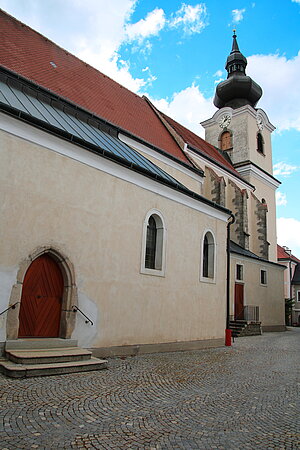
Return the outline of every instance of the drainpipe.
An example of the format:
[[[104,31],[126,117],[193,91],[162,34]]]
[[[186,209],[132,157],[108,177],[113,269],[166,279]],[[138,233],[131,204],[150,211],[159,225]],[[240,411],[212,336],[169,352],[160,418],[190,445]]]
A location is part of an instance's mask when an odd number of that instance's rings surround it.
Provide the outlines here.
[[[233,214],[231,214],[229,220],[227,224],[227,275],[226,296],[226,319],[225,340],[225,346],[231,346],[232,341],[231,330],[229,329],[230,313],[230,226],[235,222],[235,218]]]

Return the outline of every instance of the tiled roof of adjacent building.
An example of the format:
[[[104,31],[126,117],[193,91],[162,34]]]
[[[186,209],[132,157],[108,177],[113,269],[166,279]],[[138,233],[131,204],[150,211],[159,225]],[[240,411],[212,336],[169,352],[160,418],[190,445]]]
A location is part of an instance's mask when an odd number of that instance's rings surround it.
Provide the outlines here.
[[[0,56],[0,64],[6,68],[67,99],[146,143],[165,152],[174,158],[194,168],[193,161],[189,158],[149,104],[146,99],[137,95],[60,47],[45,37],[1,10],[0,11],[0,37],[1,41]],[[217,149],[172,119],[164,115],[165,119],[184,140],[202,154],[215,161],[240,177],[233,167]]]
[[[285,248],[279,245],[277,245],[277,259],[280,260],[291,260],[297,263],[300,263],[300,260],[295,256],[290,253],[287,252]]]

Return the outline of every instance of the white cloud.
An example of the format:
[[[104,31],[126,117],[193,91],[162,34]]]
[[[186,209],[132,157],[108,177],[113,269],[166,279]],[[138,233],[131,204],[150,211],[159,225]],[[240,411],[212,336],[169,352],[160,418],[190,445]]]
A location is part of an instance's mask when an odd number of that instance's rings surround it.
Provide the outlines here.
[[[199,86],[192,84],[192,85],[173,95],[171,100],[163,99],[156,100],[151,98],[151,100],[157,108],[183,125],[202,137],[204,137],[204,131],[200,123],[202,121],[213,115],[216,110],[212,102],[212,98],[206,99],[200,91]]]
[[[277,218],[277,238],[278,244],[282,246],[285,245],[289,247],[294,255],[300,258],[300,221],[293,218]]]
[[[160,8],[155,8],[154,10],[148,13],[146,17],[133,24],[128,24],[125,28],[125,32],[129,41],[137,40],[140,44],[145,39],[151,36],[158,35],[159,31],[163,29],[166,22],[164,10]]]
[[[300,5],[300,0],[292,0],[292,2],[299,3]]]
[[[236,9],[232,10],[232,19],[234,23],[238,23],[243,20],[243,17],[246,10],[245,8],[241,9]]]
[[[279,162],[273,166],[273,174],[276,176],[288,176],[290,175],[297,170],[298,170],[298,166],[291,165],[283,162]]]
[[[284,56],[276,55],[254,55],[247,58],[248,61],[247,72],[259,85],[263,87],[263,96],[257,105],[267,111],[271,121],[274,123],[279,130],[286,130],[294,128],[300,131],[300,87],[299,83],[300,63],[300,51],[294,58],[288,59]]]
[[[196,33],[200,33],[208,24],[208,16],[206,6],[204,3],[197,4],[194,6],[183,3],[180,9],[175,12],[169,22],[169,27],[174,28],[182,28],[186,35],[190,35]]]
[[[214,81],[215,86],[216,85],[225,80],[223,79],[225,78],[220,78],[215,80]]]
[[[215,77],[220,77],[218,78],[222,77],[223,73],[223,71],[222,70],[218,70],[212,75]]]
[[[286,194],[279,191],[277,191],[276,194],[276,205],[279,206],[286,206],[287,204]]]
[[[146,78],[134,78],[130,72],[130,64],[121,61],[118,51],[123,42],[127,39],[125,28],[136,6],[138,0],[116,0],[112,1],[102,0],[53,0],[46,2],[38,0],[29,0],[22,2],[18,0],[0,0],[2,8],[54,41],[91,65],[133,91],[137,92],[152,81],[152,77]]]

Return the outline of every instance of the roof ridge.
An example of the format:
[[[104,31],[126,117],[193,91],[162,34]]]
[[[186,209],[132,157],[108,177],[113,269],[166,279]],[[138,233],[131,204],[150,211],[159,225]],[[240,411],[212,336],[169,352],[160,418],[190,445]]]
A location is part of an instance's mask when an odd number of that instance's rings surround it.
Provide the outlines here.
[[[202,141],[205,145],[207,145],[218,152],[222,158],[227,159],[222,155],[224,154],[220,153],[219,148],[213,145],[198,135],[193,131],[188,128],[171,117],[170,117],[164,113],[160,113],[166,118],[167,122],[168,120],[172,121],[176,123],[186,130],[188,132],[192,134]],[[232,165],[233,170],[234,168],[231,162],[228,161],[229,164]],[[192,145],[193,147],[193,144],[189,144]],[[200,148],[199,150],[201,150]]]
[[[151,108],[165,127],[166,129],[175,141],[184,155],[194,167],[201,170],[189,156],[185,151],[185,148],[187,144],[182,137],[174,128],[164,117],[164,113],[161,112],[150,100],[147,96],[143,95],[142,97]]]
[[[232,170],[230,171],[234,173],[234,175],[241,179],[242,178],[238,172],[236,170],[231,161],[228,161],[222,153],[219,148],[211,144],[191,130],[167,115],[167,114],[161,112],[162,116],[168,121],[173,122],[181,127],[189,133],[193,135],[198,139],[200,139],[202,143],[206,146],[210,147],[210,149],[217,152],[224,162],[221,163],[224,169],[227,170]],[[205,157],[209,158],[204,149],[203,149],[199,146],[195,147],[195,144],[194,144],[187,142],[188,145],[194,150],[198,150],[203,156],[203,153]],[[231,166],[229,167],[226,166],[226,163]],[[173,128],[172,124],[169,125]],[[216,159],[215,162],[217,163]]]

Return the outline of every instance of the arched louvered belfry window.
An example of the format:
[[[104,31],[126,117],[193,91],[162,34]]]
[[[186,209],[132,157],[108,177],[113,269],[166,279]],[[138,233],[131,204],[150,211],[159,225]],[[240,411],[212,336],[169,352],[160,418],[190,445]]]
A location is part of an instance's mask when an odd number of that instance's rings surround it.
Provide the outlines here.
[[[155,212],[149,212],[146,217],[144,225],[144,235],[142,257],[142,263],[141,272],[149,274],[163,276],[164,274],[164,261],[166,233],[162,216],[159,212],[155,210]]]
[[[259,133],[261,132],[257,133],[257,151],[262,154],[264,154],[264,141],[261,133]]]
[[[232,137],[230,132],[228,131],[224,131],[221,136],[220,140],[220,144],[221,150],[228,150],[232,149]]]
[[[202,276],[203,278],[214,279],[215,275],[215,243],[214,238],[211,232],[207,231],[205,235],[203,240],[202,259]]]

